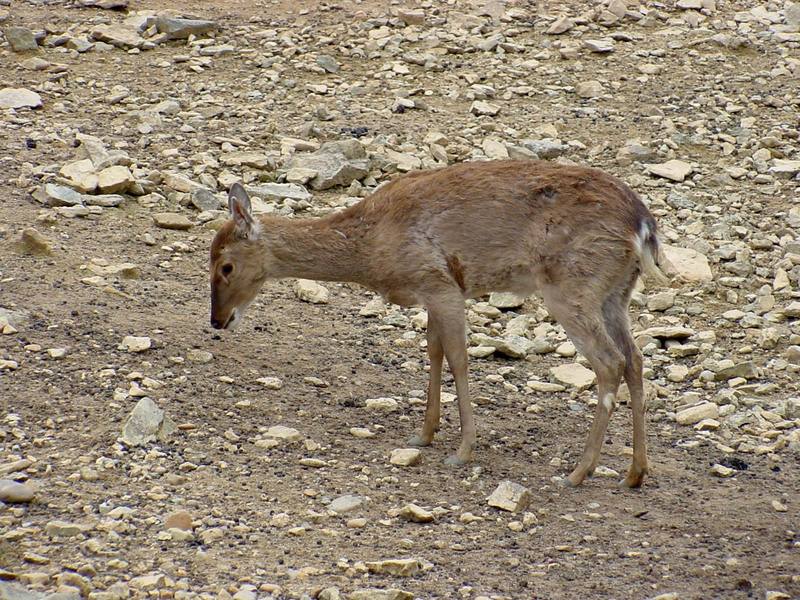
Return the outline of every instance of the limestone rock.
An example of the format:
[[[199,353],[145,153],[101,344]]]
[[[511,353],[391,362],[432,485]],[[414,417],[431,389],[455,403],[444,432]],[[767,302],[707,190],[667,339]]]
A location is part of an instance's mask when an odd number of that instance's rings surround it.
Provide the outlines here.
[[[175,429],[175,425],[155,403],[149,397],[143,397],[136,405],[123,426],[122,435],[122,441],[129,446],[137,446],[146,444],[157,439],[163,442]]]
[[[356,140],[341,141],[343,142],[328,142],[322,145],[319,150],[310,154],[296,154],[286,166],[286,170],[299,169],[307,169],[317,173],[309,182],[313,190],[323,190],[342,185],[349,185],[355,180],[360,180],[369,173],[369,162],[366,158],[366,153],[362,145]]]
[[[178,213],[165,212],[151,215],[156,226],[160,228],[174,230],[182,230],[184,231],[190,229],[193,225],[190,219],[185,215]]]
[[[267,183],[258,185],[248,185],[244,187],[249,195],[258,197],[267,200],[282,200],[286,198],[294,200],[309,201],[313,195],[302,185],[292,184]]]
[[[298,442],[302,440],[302,434],[296,429],[289,427],[279,425],[275,426],[271,426],[265,433],[265,437],[289,443]]]
[[[648,164],[647,167],[650,174],[678,182],[682,182],[691,173],[693,169],[691,165],[683,161],[673,159],[661,164]]]
[[[313,281],[304,279],[297,279],[293,288],[295,294],[300,300],[315,304],[327,304],[329,300],[329,293],[327,288]]]
[[[70,185],[78,191],[84,193],[93,193],[96,189],[98,185],[98,177],[91,159],[84,159],[68,163],[60,169],[59,174],[69,180]]]
[[[34,490],[30,487],[24,484],[12,480],[0,479],[0,502],[11,503],[26,503],[32,501],[35,495]]]
[[[144,336],[125,336],[122,341],[118,349],[136,353],[143,352],[151,348],[152,342],[151,338]]]
[[[392,450],[390,458],[390,463],[399,466],[413,466],[418,464],[421,459],[421,451],[417,448],[403,448],[401,449],[396,449]]]
[[[218,26],[214,21],[197,19],[189,19],[166,16],[161,16],[157,17],[156,24],[157,31],[164,36],[164,39],[172,40],[177,39],[184,39],[190,36],[201,36],[216,30]]]
[[[498,115],[501,109],[499,105],[498,105],[480,100],[475,100],[472,104],[470,108],[471,113],[477,116],[494,116]]]
[[[78,206],[83,204],[83,198],[81,194],[70,187],[49,183],[35,191],[32,195],[37,201],[50,207],[67,206]]]
[[[591,80],[587,81],[584,81],[577,84],[575,89],[576,93],[580,98],[589,99],[600,97],[604,94],[605,90],[604,86],[598,80]]]
[[[596,379],[595,372],[578,363],[572,363],[557,366],[550,369],[550,373],[554,378],[560,382],[577,388],[580,390],[586,389],[593,385]]]
[[[133,29],[121,24],[111,24],[109,25],[98,25],[90,32],[90,38],[95,41],[102,41],[117,47],[124,48],[142,48],[146,41]]]
[[[364,589],[359,589],[355,590],[348,595],[348,600],[414,600],[414,594],[399,589],[391,588],[387,589],[368,588]]]
[[[497,308],[504,309],[511,309],[520,307],[524,304],[526,297],[509,292],[495,292],[490,294],[489,300],[489,304]]]
[[[53,253],[52,244],[39,232],[33,228],[26,228],[21,232],[20,241],[20,251],[26,254],[39,255],[49,255]]]
[[[101,170],[98,174],[98,186],[102,194],[115,194],[120,192],[124,192],[134,183],[134,179],[130,170],[126,166],[115,165]]]
[[[352,495],[345,495],[335,499],[329,504],[328,508],[338,514],[345,514],[356,510],[362,506],[364,502],[363,497]]]
[[[692,425],[706,419],[715,419],[719,417],[719,408],[716,404],[709,402],[703,402],[683,409],[676,413],[675,418],[676,422],[682,425]]]
[[[12,26],[3,29],[3,33],[6,40],[9,44],[14,52],[22,52],[35,50],[39,47],[32,31],[23,27]]]
[[[408,521],[419,523],[426,523],[434,521],[434,514],[431,512],[413,503],[410,503],[403,506],[400,510],[398,516]]]
[[[372,573],[406,577],[416,575],[421,569],[420,560],[408,558],[409,559],[392,559],[365,563],[368,569]]]
[[[708,260],[704,255],[693,249],[662,244],[660,267],[666,276],[677,277],[689,283],[699,283],[713,280],[713,275]]]
[[[510,512],[518,512],[526,509],[530,503],[531,499],[530,491],[527,488],[509,480],[503,480],[487,499],[487,503],[491,506]]]

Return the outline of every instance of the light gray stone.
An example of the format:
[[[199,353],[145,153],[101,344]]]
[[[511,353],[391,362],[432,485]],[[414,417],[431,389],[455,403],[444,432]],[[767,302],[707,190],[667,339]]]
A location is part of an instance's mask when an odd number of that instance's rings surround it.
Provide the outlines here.
[[[352,512],[356,510],[362,506],[364,502],[364,498],[354,495],[343,495],[333,500],[328,506],[329,509],[338,514],[344,514]]]
[[[268,184],[250,185],[245,186],[246,191],[252,196],[256,196],[265,200],[281,200],[288,198],[293,200],[306,201],[310,200],[312,195],[304,186],[290,183],[283,184],[277,183],[266,183]]]
[[[83,204],[83,198],[82,194],[68,187],[56,184],[48,183],[38,189],[32,194],[35,199],[41,203],[51,207],[66,206],[77,206]]]
[[[518,512],[526,509],[530,503],[531,499],[530,491],[524,486],[508,480],[503,480],[487,499],[487,505],[511,512]]]
[[[709,402],[703,402],[693,406],[685,408],[676,413],[675,418],[676,422],[682,425],[692,425],[706,419],[715,419],[719,417],[719,408],[716,404]]]
[[[0,109],[38,108],[42,106],[42,100],[40,94],[24,88],[7,88],[0,89]]]
[[[591,387],[594,383],[596,379],[595,372],[578,363],[571,363],[550,368],[550,375],[560,382],[574,387],[581,390]]]
[[[218,29],[218,25],[214,21],[195,19],[189,19],[166,16],[159,16],[156,21],[156,27],[158,32],[164,36],[164,39],[172,40],[177,39],[185,39],[192,35],[199,37]]]
[[[329,300],[329,294],[328,289],[315,281],[303,279],[298,279],[295,283],[293,289],[296,296],[303,301],[315,304],[326,304]]]
[[[32,31],[24,27],[12,26],[3,29],[3,33],[6,40],[14,52],[23,52],[35,50],[39,47]]]
[[[648,173],[677,182],[683,182],[688,175],[692,173],[693,167],[684,161],[672,159],[664,163],[647,165]]]
[[[704,255],[693,249],[662,244],[660,266],[665,275],[678,278],[691,283],[700,283],[713,280],[713,275],[708,260]]]
[[[0,502],[11,503],[26,503],[32,501],[35,495],[34,489],[24,484],[12,480],[0,479]]]
[[[123,426],[122,435],[122,441],[129,446],[137,446],[146,444],[157,439],[163,442],[175,429],[175,425],[155,403],[149,397],[143,397],[136,405]]]
[[[174,230],[189,230],[193,225],[192,221],[185,215],[177,213],[166,212],[164,213],[156,213],[152,215],[153,220],[156,226],[160,228]]]

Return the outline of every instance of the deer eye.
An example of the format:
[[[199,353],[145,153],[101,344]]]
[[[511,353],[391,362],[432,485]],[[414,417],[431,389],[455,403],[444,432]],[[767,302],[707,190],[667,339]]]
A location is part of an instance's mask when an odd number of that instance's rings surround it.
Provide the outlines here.
[[[222,266],[222,273],[224,276],[228,276],[233,272],[234,268],[232,264],[229,263]]]

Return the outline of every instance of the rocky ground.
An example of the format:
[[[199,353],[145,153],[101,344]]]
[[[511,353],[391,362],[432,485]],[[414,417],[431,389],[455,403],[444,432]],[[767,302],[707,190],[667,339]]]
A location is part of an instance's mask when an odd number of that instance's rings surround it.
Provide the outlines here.
[[[341,598],[788,598],[800,596],[798,512],[800,433],[800,3],[715,0],[516,2],[451,0],[447,3],[295,2],[0,1],[0,557],[0,598],[50,600]],[[634,298],[634,327],[647,364],[651,474],[640,491],[616,487],[630,457],[630,412],[624,401],[613,418],[599,472],[576,490],[558,485],[579,456],[593,411],[593,379],[560,328],[535,301],[498,296],[468,303],[472,384],[480,445],[475,462],[461,469],[441,464],[458,443],[457,413],[449,393],[442,431],[435,445],[418,453],[402,448],[422,419],[425,378],[424,311],[398,309],[353,286],[289,281],[268,284],[236,333],[213,332],[208,323],[207,251],[233,181],[244,180],[259,211],[311,217],[350,204],[398,173],[455,162],[508,156],[591,164],[622,177],[645,198],[660,223],[671,287],[642,289]]]

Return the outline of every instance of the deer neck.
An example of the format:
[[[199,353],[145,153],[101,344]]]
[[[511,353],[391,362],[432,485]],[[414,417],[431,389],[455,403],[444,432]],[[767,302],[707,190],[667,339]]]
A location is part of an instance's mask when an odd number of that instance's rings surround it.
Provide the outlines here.
[[[277,278],[300,278],[327,281],[347,281],[358,282],[363,271],[362,259],[357,243],[343,232],[330,224],[326,218],[312,219],[292,219],[267,216],[261,218],[263,236],[266,246],[265,259],[271,263],[266,267],[271,276]]]

